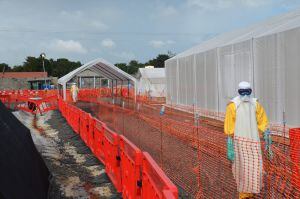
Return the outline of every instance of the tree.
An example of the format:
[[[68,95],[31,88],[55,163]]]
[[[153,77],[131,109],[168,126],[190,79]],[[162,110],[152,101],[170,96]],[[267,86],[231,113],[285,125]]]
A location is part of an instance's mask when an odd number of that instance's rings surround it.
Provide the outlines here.
[[[128,67],[126,63],[117,63],[114,65],[125,72],[128,72]]]
[[[52,59],[46,59],[44,60],[45,66],[45,70],[48,74],[50,76],[61,77],[82,65],[80,62],[72,62],[65,58],[61,58],[56,60]],[[25,62],[21,65],[16,66],[9,70],[16,72],[38,72],[43,71],[43,61],[41,57],[34,57],[30,56],[25,59]],[[2,68],[0,63],[0,69]]]
[[[11,71],[11,67],[9,67],[9,65],[5,63],[0,63],[0,72],[2,73],[3,72],[7,72]]]
[[[160,54],[155,58],[151,60],[149,60],[146,64],[146,65],[150,65],[155,67],[156,68],[164,68],[164,62],[168,59],[169,59],[173,56],[175,55],[171,54],[171,52],[168,52],[168,54]]]
[[[135,60],[131,60],[128,65],[128,73],[131,74],[136,74],[139,68],[145,67],[144,66],[144,64],[140,63],[139,62]]]
[[[50,62],[52,65],[52,70],[53,70],[51,75],[54,76],[61,77],[70,72],[74,70],[82,65],[80,62],[75,62],[69,61],[69,60],[64,58],[60,58],[55,61]]]
[[[136,74],[139,68],[144,67],[144,64],[140,63],[139,62],[135,60],[131,60],[128,64],[124,63],[116,63],[115,66],[116,66],[125,72],[129,74],[133,74],[132,75]]]

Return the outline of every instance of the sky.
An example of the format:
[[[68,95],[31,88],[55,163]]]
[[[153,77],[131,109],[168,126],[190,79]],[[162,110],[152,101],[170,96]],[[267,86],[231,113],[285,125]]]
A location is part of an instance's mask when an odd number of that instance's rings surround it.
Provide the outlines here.
[[[128,62],[134,59],[144,63],[162,53],[171,52],[177,54],[217,35],[260,22],[274,16],[296,9],[300,7],[300,0],[106,0],[0,0],[0,63],[7,63],[12,66],[22,64],[27,56],[39,56],[42,52],[46,53],[47,58],[67,58],[73,61],[80,61],[84,63],[96,58],[103,58],[111,63]]]

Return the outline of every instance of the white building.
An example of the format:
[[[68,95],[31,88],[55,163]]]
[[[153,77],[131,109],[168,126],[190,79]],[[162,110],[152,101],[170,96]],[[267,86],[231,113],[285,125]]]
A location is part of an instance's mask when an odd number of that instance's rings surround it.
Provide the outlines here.
[[[221,35],[183,52],[165,62],[166,72],[167,98],[167,103],[186,105],[194,105],[201,109],[207,109],[216,112],[224,112],[228,101],[237,94],[237,87],[239,82],[243,80],[248,81],[253,85],[253,95],[258,98],[265,108],[272,123],[282,124],[284,117],[288,125],[295,126],[299,126],[300,122],[300,13],[300,9],[292,12],[276,17],[256,25],[243,29]]]
[[[138,93],[141,95],[147,95],[153,97],[165,97],[165,86],[166,88],[165,81],[166,81],[165,76],[165,68],[164,68],[144,67],[146,68],[139,68],[137,75],[138,83]]]

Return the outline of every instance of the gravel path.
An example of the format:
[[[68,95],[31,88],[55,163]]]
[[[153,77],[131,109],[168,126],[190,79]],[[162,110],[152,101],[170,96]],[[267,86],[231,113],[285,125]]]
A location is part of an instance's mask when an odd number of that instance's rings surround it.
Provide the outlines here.
[[[96,159],[90,150],[83,142],[78,135],[74,133],[70,126],[66,122],[66,121],[61,115],[59,111],[52,111],[48,112],[42,116],[37,116],[36,118],[32,115],[21,111],[13,112],[17,118],[30,129],[32,137],[37,148],[41,154],[47,166],[52,174],[51,185],[48,198],[121,198],[110,181],[105,172],[104,165]]]

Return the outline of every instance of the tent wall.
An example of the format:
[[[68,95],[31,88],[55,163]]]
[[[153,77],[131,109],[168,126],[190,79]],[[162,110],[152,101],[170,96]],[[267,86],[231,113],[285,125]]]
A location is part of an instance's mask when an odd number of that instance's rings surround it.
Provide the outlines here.
[[[166,83],[165,68],[140,68],[137,75],[138,79],[139,79],[138,84],[138,93],[142,95],[146,94],[152,97],[165,97],[166,95]]]
[[[194,66],[195,70],[194,75],[196,89],[195,87],[195,100],[196,98],[195,105],[198,107],[203,107],[203,109],[209,109],[215,111],[217,111],[218,107],[217,100],[218,99],[217,86],[218,79],[217,78],[217,62],[216,55],[217,51],[215,50],[211,50],[206,52],[195,55],[195,61]],[[207,93],[206,95],[202,95],[201,93]]]
[[[252,48],[252,40],[249,40],[236,44],[229,45],[218,49],[218,59],[219,65],[218,63],[219,79],[218,87],[219,93],[219,111],[224,112],[228,101],[237,95],[237,91],[239,82],[244,81],[249,81],[253,86],[253,71]]]
[[[258,98],[265,108],[272,123],[277,123],[282,124],[284,112],[286,117],[287,124],[291,126],[296,126],[300,124],[300,52],[300,28],[295,29],[257,38],[250,39],[239,43],[227,45],[203,52],[168,60],[165,62],[167,82],[167,103],[172,103],[184,105],[190,105],[195,104],[198,108],[205,109],[212,111],[225,112],[226,106],[230,99],[237,95],[237,86],[240,81],[249,81],[253,86],[253,95]]]
[[[255,86],[256,94],[265,107],[266,111],[267,111],[271,121],[278,123],[282,123],[283,119],[283,115],[285,115],[285,119],[289,125],[296,126],[300,124],[300,66],[300,28],[295,29],[272,35],[256,39],[254,43],[255,49],[254,53],[255,61],[255,65],[254,69],[255,73]]]
[[[166,67],[166,85],[166,89],[167,103],[171,104],[172,103],[174,102],[173,99],[177,100],[177,89],[178,85],[177,84],[178,82],[176,77],[177,71],[177,60],[173,59],[175,60],[169,60],[168,62],[164,63],[170,67]],[[176,100],[175,102],[178,103]]]

